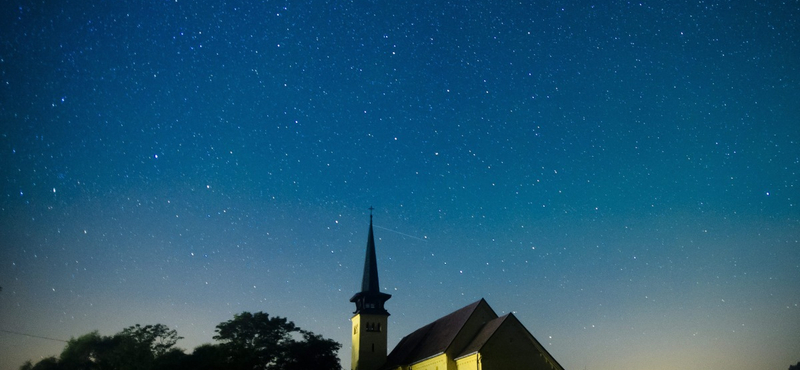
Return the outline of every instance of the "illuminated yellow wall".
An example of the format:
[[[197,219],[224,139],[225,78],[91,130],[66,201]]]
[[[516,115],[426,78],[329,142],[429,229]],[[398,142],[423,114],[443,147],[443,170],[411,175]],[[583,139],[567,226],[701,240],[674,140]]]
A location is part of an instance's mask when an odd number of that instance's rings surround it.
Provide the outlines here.
[[[442,353],[442,354],[420,362],[414,364],[408,367],[409,370],[456,370],[456,366],[454,361],[448,359],[446,354]]]
[[[457,370],[481,370],[479,363],[479,357],[480,357],[478,353],[473,353],[473,354],[460,358],[456,360],[456,364]]]
[[[351,370],[375,370],[381,367],[385,363],[387,356],[387,322],[388,316],[382,315],[357,314],[351,319],[352,325]]]

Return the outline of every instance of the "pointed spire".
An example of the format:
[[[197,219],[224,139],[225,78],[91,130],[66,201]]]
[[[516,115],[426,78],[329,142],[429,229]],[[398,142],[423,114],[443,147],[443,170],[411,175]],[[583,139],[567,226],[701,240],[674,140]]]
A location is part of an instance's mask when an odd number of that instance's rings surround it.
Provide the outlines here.
[[[363,275],[362,279],[361,292],[355,294],[349,301],[356,303],[356,313],[363,312],[378,313],[388,315],[383,306],[385,301],[389,299],[392,295],[380,292],[375,244],[374,237],[372,217],[372,212],[374,208],[370,206],[370,220],[366,252]]]
[[[369,227],[365,261],[362,282],[362,292],[379,292],[379,282],[377,266],[377,261],[375,247],[372,218],[372,213],[373,207],[370,207],[370,222]]]

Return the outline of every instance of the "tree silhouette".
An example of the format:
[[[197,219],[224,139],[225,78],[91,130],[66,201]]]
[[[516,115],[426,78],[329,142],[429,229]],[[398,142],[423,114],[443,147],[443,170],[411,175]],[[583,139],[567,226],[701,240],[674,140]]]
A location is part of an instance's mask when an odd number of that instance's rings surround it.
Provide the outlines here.
[[[57,358],[53,356],[42,359],[36,365],[32,365],[32,364],[29,360],[21,366],[20,370],[58,370],[60,369]]]
[[[35,364],[27,361],[19,370],[220,370],[342,370],[336,351],[342,347],[339,343],[298,327],[293,322],[281,317],[272,317],[262,312],[255,313],[243,312],[232,319],[217,325],[215,339],[219,344],[205,344],[197,347],[190,355],[174,346],[180,338],[176,332],[161,324],[131,326],[112,336],[102,336],[96,331],[69,340],[59,357],[48,357]]]
[[[189,355],[182,363],[182,367],[179,369],[204,370],[222,370],[227,368],[226,361],[223,355],[222,351],[218,345],[208,344],[204,344],[195,348],[191,355]]]
[[[305,369],[309,370],[322,369],[342,369],[336,353],[341,346],[336,342],[299,328],[293,322],[281,317],[272,317],[262,312],[254,313],[244,312],[236,315],[233,319],[218,325],[214,339],[220,341],[220,347],[230,368],[238,370],[282,370]]]
[[[111,346],[111,337],[101,337],[96,330],[76,338],[70,339],[61,354],[58,361],[59,369],[70,370],[83,370],[100,369],[108,367],[110,361],[109,350]]]
[[[33,365],[28,361],[19,369],[24,370],[146,370],[161,368],[165,368],[164,364],[170,361],[180,360],[185,355],[182,351],[172,348],[179,338],[174,330],[170,330],[162,324],[143,326],[138,325],[127,328],[113,336],[102,336],[96,331],[69,340],[58,358],[52,357],[44,359]]]
[[[286,346],[284,354],[276,363],[274,369],[287,370],[324,369],[342,369],[336,352],[341,348],[340,344],[332,340],[326,339],[319,335],[306,331],[302,331],[304,341],[292,341]]]
[[[149,325],[143,326],[136,324],[125,329],[115,336],[124,337],[129,339],[138,347],[149,350],[153,357],[158,357],[168,352],[176,343],[182,337],[178,336],[176,330],[171,330],[166,326],[162,324]]]

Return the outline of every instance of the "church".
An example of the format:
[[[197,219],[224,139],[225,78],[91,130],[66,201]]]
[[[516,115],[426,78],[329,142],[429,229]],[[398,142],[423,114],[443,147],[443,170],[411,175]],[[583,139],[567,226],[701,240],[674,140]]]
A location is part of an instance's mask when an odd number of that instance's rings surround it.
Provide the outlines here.
[[[512,313],[499,317],[484,299],[475,302],[436,320],[406,335],[390,353],[387,347],[388,315],[385,304],[392,296],[379,290],[376,254],[371,213],[361,291],[355,294],[350,300],[356,307],[352,321],[351,370],[563,370],[562,366],[555,360]]]

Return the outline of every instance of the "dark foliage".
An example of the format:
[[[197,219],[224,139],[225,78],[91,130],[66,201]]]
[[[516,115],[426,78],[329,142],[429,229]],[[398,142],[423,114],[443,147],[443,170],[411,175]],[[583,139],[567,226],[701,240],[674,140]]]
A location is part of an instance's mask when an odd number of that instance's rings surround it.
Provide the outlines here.
[[[220,342],[220,347],[227,361],[228,367],[235,370],[291,370],[296,369],[319,370],[342,369],[336,354],[341,345],[335,342],[301,329],[292,322],[283,317],[272,317],[262,312],[254,313],[244,312],[237,315],[233,319],[218,325],[214,338]]]
[[[21,366],[20,370],[55,370],[59,368],[58,360],[54,357],[48,357],[40,361],[34,366],[29,360],[23,365]]]
[[[200,345],[190,355],[174,346],[180,338],[176,332],[161,324],[143,326],[136,324],[112,336],[101,336],[96,331],[69,340],[60,356],[46,358],[34,364],[29,361],[21,366],[20,370],[220,370],[342,370],[336,352],[342,347],[339,343],[308,331],[302,330],[286,318],[272,317],[262,312],[255,313],[243,312],[232,319],[217,325],[215,339],[220,343]]]

